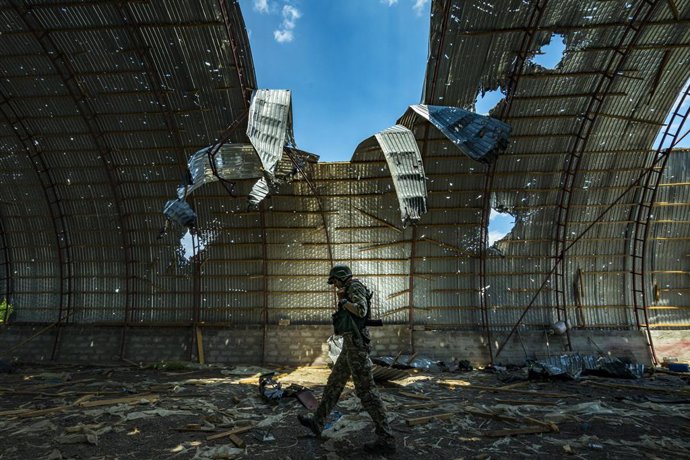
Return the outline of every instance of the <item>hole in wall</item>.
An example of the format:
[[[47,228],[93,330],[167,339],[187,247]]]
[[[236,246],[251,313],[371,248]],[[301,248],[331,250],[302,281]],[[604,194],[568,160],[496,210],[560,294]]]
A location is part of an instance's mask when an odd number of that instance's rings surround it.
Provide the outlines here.
[[[565,38],[563,35],[553,33],[549,42],[549,43],[541,47],[530,60],[531,62],[549,70],[556,69],[562,60],[564,56],[566,48]]]
[[[503,98],[504,100],[505,95],[500,88],[496,88],[498,89],[481,92],[478,95],[474,105],[474,110],[477,114],[484,115],[489,115],[489,113]]]
[[[515,217],[505,210],[493,208],[491,210],[488,227],[488,246],[492,246],[497,242],[505,238],[513,229],[516,222]]]

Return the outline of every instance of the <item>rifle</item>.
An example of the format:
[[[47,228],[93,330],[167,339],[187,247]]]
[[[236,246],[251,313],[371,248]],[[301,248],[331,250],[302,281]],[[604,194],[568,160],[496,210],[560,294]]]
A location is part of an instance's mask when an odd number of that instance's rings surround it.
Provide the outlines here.
[[[365,324],[366,326],[377,327],[382,327],[383,325],[383,323],[381,319],[366,319]]]

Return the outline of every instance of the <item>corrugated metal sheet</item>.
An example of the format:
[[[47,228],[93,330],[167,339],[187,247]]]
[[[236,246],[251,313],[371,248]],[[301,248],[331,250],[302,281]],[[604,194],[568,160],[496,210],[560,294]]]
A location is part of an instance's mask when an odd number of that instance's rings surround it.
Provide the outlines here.
[[[467,111],[457,107],[426,105],[411,105],[407,113],[400,119],[408,121],[406,126],[412,129],[413,124],[412,113],[416,114],[431,123],[439,130],[466,155],[475,160],[487,162],[491,161],[507,147],[511,129],[509,125],[497,119]]]
[[[690,76],[689,0],[676,0],[679,18],[660,3],[643,22],[644,2],[548,1],[538,23],[529,25],[535,2],[433,1],[430,50],[423,104],[472,110],[481,91],[512,88],[509,110],[502,119],[512,127],[509,146],[490,168],[460,153],[450,137],[422,122],[412,126],[426,178],[428,212],[410,229],[397,226],[401,208],[390,168],[378,143],[363,144],[350,163],[303,164],[305,172],[263,201],[258,210],[248,210],[246,199],[260,174],[256,154],[247,150],[244,126],[238,126],[216,156],[219,168],[233,174],[235,197],[214,182],[195,190],[188,202],[198,215],[200,237],[209,244],[193,259],[181,253],[183,230],[173,229],[163,236],[161,208],[184,177],[188,158],[217,141],[225,128],[248,111],[250,91],[256,88],[248,42],[237,3],[200,0],[172,0],[168,2],[28,2],[30,12],[0,4],[0,231],[0,295],[10,295],[20,321],[54,322],[60,316],[74,322],[188,323],[194,321],[257,325],[287,317],[294,324],[327,324],[334,298],[324,280],[332,263],[345,262],[375,293],[375,313],[389,323],[479,330],[488,325],[497,341],[515,323],[547,278],[522,323],[524,328],[540,330],[554,321],[563,307],[575,327],[637,328],[631,291],[631,240],[641,189],[625,190],[656,157],[650,146],[683,84]],[[688,223],[690,219],[687,151],[673,153],[666,167],[650,222],[645,267],[648,289],[658,294],[648,306],[651,327],[688,327]],[[288,93],[283,91],[262,122],[256,110],[248,118],[260,123],[267,163],[278,176],[296,173],[283,148],[291,141]],[[516,224],[509,237],[495,244],[500,251],[488,252],[481,247],[482,214],[489,207],[501,207],[515,216]],[[564,36],[567,50],[554,70],[540,67],[529,59],[556,34]],[[569,244],[586,232],[568,251],[561,267],[563,295],[548,277],[560,244]],[[192,165],[194,181],[210,182],[209,165],[201,154]],[[562,242],[555,239],[562,207],[569,211],[560,217],[566,231]],[[514,68],[520,50],[529,57],[523,68]],[[527,51],[517,47],[530,32],[534,38]],[[565,170],[577,161],[569,187]],[[585,120],[592,120],[591,130],[579,134]]]
[[[404,126],[397,125],[375,134],[375,137],[380,145],[391,173],[399,203],[402,223],[405,228],[409,223],[416,224],[427,211],[426,196],[427,198],[426,178],[421,157],[414,134]]]
[[[274,173],[276,165],[282,157],[285,145],[293,138],[291,122],[291,95],[289,90],[256,90],[253,95],[250,108],[247,130],[247,136],[258,154],[264,169],[270,173]]]

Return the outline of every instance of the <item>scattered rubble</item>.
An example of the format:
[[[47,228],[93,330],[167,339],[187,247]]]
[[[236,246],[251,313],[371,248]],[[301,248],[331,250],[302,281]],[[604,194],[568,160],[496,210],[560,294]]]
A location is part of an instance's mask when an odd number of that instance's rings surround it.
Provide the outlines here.
[[[315,438],[295,423],[296,415],[312,410],[297,396],[308,390],[315,403],[331,371],[326,367],[313,367],[268,369],[254,366],[236,367],[215,365],[94,367],[41,364],[40,368],[18,364],[15,374],[3,374],[0,390],[0,433],[7,441],[0,458],[158,458],[169,459],[266,458],[368,458],[358,448],[372,437],[372,426],[349,382],[320,439]],[[391,424],[399,439],[395,458],[492,458],[519,455],[554,458],[566,455],[593,458],[639,456],[642,452],[648,458],[682,458],[690,447],[688,436],[690,389],[684,377],[660,373],[646,374],[633,382],[597,376],[582,376],[577,380],[527,380],[527,368],[507,370],[439,371],[416,369],[398,380],[379,383],[379,390],[389,410]],[[284,396],[273,400],[265,394],[276,387]],[[508,375],[526,376],[506,383]],[[414,362],[401,354],[397,361]]]

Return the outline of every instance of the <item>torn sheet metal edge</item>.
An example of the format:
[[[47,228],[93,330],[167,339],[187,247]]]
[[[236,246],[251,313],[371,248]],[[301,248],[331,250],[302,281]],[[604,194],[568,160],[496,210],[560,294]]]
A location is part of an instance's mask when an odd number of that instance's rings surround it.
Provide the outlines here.
[[[251,143],[254,147],[262,163],[264,170],[272,174],[275,173],[275,167],[282,157],[284,148],[288,140],[292,140],[291,113],[291,94],[289,90],[271,90],[263,89],[255,91],[252,97],[248,118],[247,135]]]
[[[407,128],[401,125],[396,125],[378,133],[374,136],[380,145],[392,177],[399,203],[403,227],[417,223],[427,211],[427,196],[426,179],[421,155],[414,134]]]
[[[214,157],[216,175],[210,162],[209,155],[212,146],[206,147],[194,153],[188,160],[188,169],[191,180],[191,184],[179,186],[177,191],[178,197],[182,199],[203,185],[214,182],[220,179],[227,180],[254,179],[262,177],[261,170],[261,165],[254,148],[251,144],[232,144],[228,143],[221,146]]]
[[[628,378],[641,378],[644,373],[645,365],[638,363],[627,363],[615,357],[606,357],[586,355],[581,355],[577,353],[570,355],[554,356],[539,360],[528,360],[529,371],[539,375],[556,376],[566,376],[573,379],[578,379],[581,374],[587,374],[602,373],[611,377]]]
[[[226,143],[220,147],[214,158],[216,176],[210,162],[209,155],[211,146],[206,147],[194,153],[188,160],[188,167],[191,183],[180,186],[177,191],[178,198],[183,199],[195,190],[203,185],[214,182],[220,179],[230,181],[262,178],[262,166],[254,148],[251,144],[236,144]],[[295,174],[295,166],[290,158],[283,157],[276,166],[275,173],[276,180],[283,182],[289,182]],[[286,149],[302,169],[308,163],[314,163],[318,161],[318,156],[302,150],[286,147]]]
[[[169,200],[165,205],[163,211],[165,217],[179,225],[186,227],[192,227],[196,225],[197,218],[196,214],[188,203],[182,199],[177,199],[175,200]]]
[[[268,183],[266,179],[262,177],[255,183],[251,190],[249,194],[249,206],[254,209],[258,207],[261,201],[268,195],[270,191]]]
[[[428,121],[434,126],[467,156],[477,161],[489,162],[508,146],[509,136],[512,128],[508,124],[490,116],[481,115],[456,107],[426,105],[419,104],[410,106],[407,112],[397,121],[411,130],[414,126],[416,115]]]

